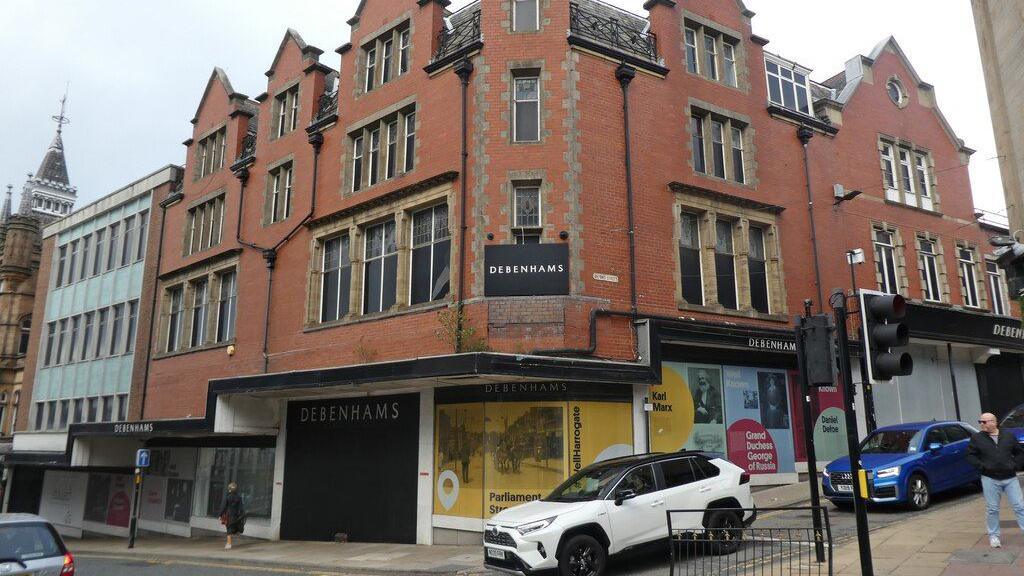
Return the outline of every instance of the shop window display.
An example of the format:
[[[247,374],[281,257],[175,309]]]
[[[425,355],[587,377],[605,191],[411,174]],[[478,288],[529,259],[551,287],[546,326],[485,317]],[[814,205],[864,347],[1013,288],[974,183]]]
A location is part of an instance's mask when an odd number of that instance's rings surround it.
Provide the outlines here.
[[[488,518],[506,508],[542,498],[576,471],[594,462],[633,453],[632,438],[632,406],[626,402],[556,400],[525,402],[484,402],[449,404],[439,402],[436,408],[434,512],[439,515],[472,518]],[[559,384],[543,384],[548,387],[565,387]]]

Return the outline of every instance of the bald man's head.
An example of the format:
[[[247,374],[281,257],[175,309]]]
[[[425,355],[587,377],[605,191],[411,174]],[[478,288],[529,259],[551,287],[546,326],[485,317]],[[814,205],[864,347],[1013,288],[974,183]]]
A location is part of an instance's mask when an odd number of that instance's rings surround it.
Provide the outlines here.
[[[982,431],[991,434],[998,430],[998,424],[995,415],[991,413],[983,413],[979,418],[978,422]]]

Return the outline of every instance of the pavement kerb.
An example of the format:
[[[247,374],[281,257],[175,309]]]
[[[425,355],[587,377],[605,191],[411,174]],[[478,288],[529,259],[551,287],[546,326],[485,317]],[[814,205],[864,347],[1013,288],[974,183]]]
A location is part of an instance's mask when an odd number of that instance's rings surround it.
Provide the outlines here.
[[[282,563],[257,558],[241,557],[219,558],[180,554],[154,554],[146,552],[112,552],[105,550],[95,550],[79,547],[74,557],[143,561],[157,563],[174,563],[230,567],[240,562],[245,562],[246,566],[257,567],[273,570],[290,571],[328,576],[368,575],[435,576],[440,574],[455,576],[475,576],[489,573],[485,568],[453,571],[449,570],[414,570],[337,567],[329,567],[319,563],[297,560],[292,563]]]

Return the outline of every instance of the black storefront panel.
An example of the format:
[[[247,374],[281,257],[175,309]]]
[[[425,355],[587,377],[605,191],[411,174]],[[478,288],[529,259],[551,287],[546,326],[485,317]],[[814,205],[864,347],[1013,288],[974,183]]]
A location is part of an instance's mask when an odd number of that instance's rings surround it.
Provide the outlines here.
[[[288,409],[284,491],[282,509],[281,538],[288,540],[332,541],[338,533],[346,533],[352,542],[416,543],[416,507],[418,468],[419,394],[404,395],[335,399],[290,403]]]

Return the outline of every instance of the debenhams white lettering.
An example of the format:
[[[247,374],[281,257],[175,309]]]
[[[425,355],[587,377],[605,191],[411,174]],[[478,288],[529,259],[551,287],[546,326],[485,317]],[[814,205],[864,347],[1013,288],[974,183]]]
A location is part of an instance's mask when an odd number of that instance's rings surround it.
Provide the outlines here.
[[[795,342],[789,342],[778,340],[762,338],[749,338],[748,346],[752,348],[792,352],[796,352],[796,347]]]
[[[1024,339],[1024,328],[1018,326],[1000,325],[993,325],[993,335],[1019,339]]]
[[[117,434],[146,433],[150,433],[154,431],[154,427],[152,423],[126,423],[122,424],[114,424],[114,433]]]
[[[399,402],[377,402],[379,403],[353,404],[334,404],[327,406],[304,407],[300,409],[300,423],[320,423],[343,422],[393,420],[399,418]]]
[[[542,264],[540,265],[524,265],[502,266],[489,266],[489,274],[521,274],[544,273],[560,273],[565,271],[565,266],[562,264]]]

